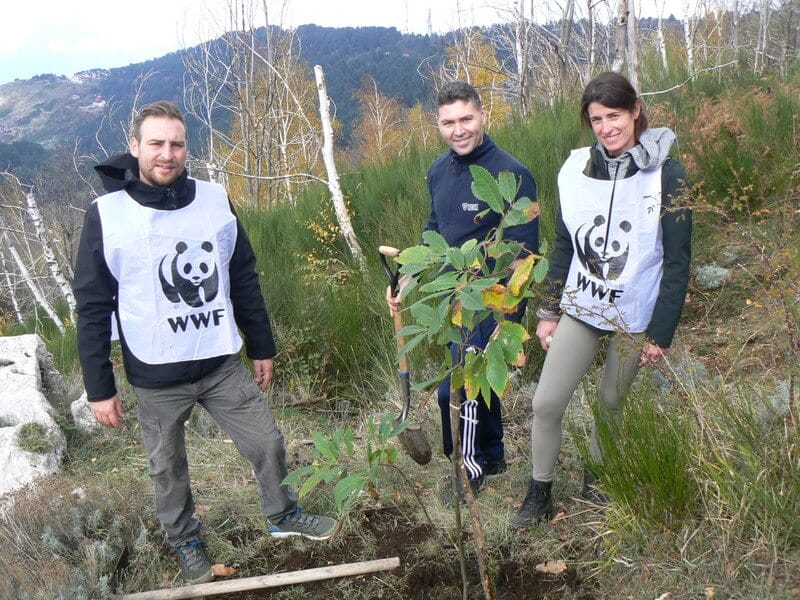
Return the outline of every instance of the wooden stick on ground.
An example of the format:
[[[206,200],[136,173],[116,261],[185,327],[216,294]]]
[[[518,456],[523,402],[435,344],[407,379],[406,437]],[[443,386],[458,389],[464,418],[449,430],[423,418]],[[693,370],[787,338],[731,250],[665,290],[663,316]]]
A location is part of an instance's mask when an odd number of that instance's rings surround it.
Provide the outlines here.
[[[184,586],[177,588],[164,589],[118,596],[118,600],[174,600],[208,596],[214,594],[220,594],[277,587],[340,577],[361,575],[374,572],[394,569],[400,566],[399,556],[391,558],[337,565],[311,569],[231,580]]]

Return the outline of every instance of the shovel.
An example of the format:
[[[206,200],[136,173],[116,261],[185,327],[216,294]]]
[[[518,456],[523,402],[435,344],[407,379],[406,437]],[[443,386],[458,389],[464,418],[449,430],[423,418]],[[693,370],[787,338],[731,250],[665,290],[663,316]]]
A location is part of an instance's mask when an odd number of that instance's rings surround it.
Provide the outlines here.
[[[409,426],[397,436],[401,445],[410,457],[417,463],[421,465],[429,464],[433,453],[422,428]],[[410,376],[407,357],[404,353],[399,359],[399,375],[403,399],[403,406],[401,412],[394,420],[395,425],[401,423],[407,419],[409,411],[411,394],[410,385]],[[387,246],[380,246],[379,251],[383,267],[388,277],[392,297],[397,294],[399,272],[392,269],[386,257],[396,257],[401,252],[395,248]],[[399,311],[393,318],[397,350],[401,351],[405,344],[404,338],[397,335],[403,327],[403,316]]]

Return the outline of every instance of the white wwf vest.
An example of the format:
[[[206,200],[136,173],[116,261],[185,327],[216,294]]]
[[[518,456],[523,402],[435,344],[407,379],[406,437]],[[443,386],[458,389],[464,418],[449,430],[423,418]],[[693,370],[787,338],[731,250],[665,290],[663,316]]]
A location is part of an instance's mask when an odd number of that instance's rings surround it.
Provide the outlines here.
[[[559,171],[558,184],[563,219],[572,241],[574,253],[561,301],[561,309],[578,319],[599,329],[637,333],[645,331],[650,323],[662,276],[663,256],[662,233],[660,221],[661,199],[661,168],[638,172],[632,177],[609,181],[590,178],[583,173],[590,158],[590,148],[575,149]]]
[[[102,225],[104,256],[111,273],[118,282],[118,317],[126,343],[138,360],[149,364],[162,364],[208,358],[239,352],[242,344],[234,318],[230,297],[229,265],[237,238],[236,220],[230,209],[226,192],[221,186],[197,180],[194,202],[178,210],[157,210],[140,205],[123,190],[105,195],[96,200]]]

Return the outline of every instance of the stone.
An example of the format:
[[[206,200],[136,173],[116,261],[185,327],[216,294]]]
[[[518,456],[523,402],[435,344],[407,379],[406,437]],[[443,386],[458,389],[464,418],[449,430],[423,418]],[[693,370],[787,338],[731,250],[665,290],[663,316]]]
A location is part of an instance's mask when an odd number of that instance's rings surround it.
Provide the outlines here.
[[[75,426],[86,431],[91,431],[100,428],[101,426],[92,413],[89,404],[85,390],[80,397],[71,403],[70,410]]]
[[[704,265],[696,269],[695,276],[695,280],[699,286],[705,289],[710,290],[718,289],[731,277],[731,270],[724,268],[712,263],[708,265]]]
[[[11,337],[0,337],[0,355],[3,359],[0,365],[0,464],[4,466],[0,472],[0,498],[25,486],[39,478],[60,472],[66,443],[65,437],[55,420],[55,411],[44,392],[45,381],[50,389],[65,389],[63,381],[52,368],[52,358],[47,351],[43,341],[36,334]],[[37,422],[52,449],[42,453],[22,451],[17,443],[20,430],[31,422]]]

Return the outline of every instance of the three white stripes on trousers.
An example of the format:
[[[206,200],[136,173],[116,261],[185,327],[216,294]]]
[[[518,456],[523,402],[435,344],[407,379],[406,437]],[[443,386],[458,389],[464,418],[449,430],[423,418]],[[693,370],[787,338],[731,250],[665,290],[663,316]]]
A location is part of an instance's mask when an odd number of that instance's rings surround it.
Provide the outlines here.
[[[463,402],[461,409],[462,418],[464,422],[461,445],[461,449],[465,467],[468,473],[469,479],[477,479],[482,473],[482,467],[476,463],[474,454],[476,432],[477,426],[477,410],[478,404],[477,400]]]

